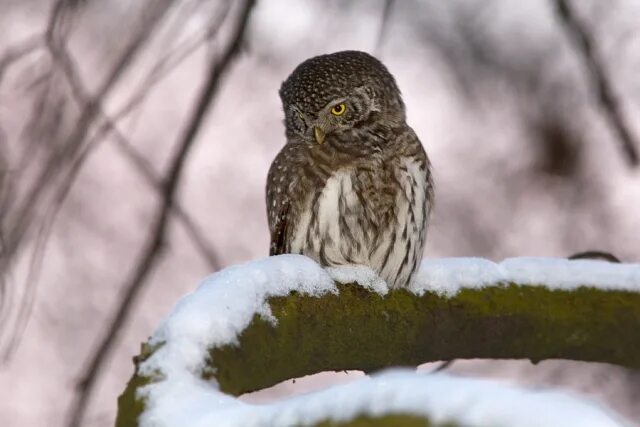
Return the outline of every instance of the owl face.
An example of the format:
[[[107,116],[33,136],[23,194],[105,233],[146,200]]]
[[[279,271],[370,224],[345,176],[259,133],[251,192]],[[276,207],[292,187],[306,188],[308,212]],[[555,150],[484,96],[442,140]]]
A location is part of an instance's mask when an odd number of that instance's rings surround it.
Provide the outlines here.
[[[309,59],[298,66],[282,85],[280,92],[285,114],[285,126],[289,139],[323,144],[327,136],[357,129],[365,128],[379,121],[404,122],[404,105],[394,79],[383,64],[369,54],[355,51],[345,51],[332,54],[319,56]]]
[[[295,105],[291,105],[285,112],[286,117],[285,122],[288,130],[293,131],[297,136],[306,141],[314,141],[320,144],[324,143],[326,135],[342,132],[353,128],[359,124],[368,122],[374,112],[379,112],[377,105],[364,88],[358,88],[352,92],[331,100],[318,111],[304,111]]]

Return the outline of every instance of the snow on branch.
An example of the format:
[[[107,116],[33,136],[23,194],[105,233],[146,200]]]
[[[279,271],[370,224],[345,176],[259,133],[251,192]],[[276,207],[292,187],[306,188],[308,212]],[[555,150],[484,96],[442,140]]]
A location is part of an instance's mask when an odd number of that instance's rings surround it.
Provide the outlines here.
[[[142,425],[166,426],[189,425],[247,425],[255,418],[257,425],[318,425],[339,407],[347,408],[340,415],[342,421],[362,416],[418,416],[437,425],[531,425],[527,418],[494,418],[513,415],[512,405],[494,402],[486,408],[492,415],[472,419],[468,406],[494,393],[509,393],[498,386],[437,375],[427,377],[407,373],[397,376],[377,376],[352,385],[265,406],[253,406],[239,401],[232,396],[274,385],[283,380],[328,370],[358,369],[369,372],[392,366],[416,366],[424,362],[462,358],[526,358],[534,361],[557,358],[614,363],[639,368],[640,364],[640,265],[607,263],[602,261],[531,258],[510,259],[497,264],[479,258],[426,260],[411,290],[390,290],[364,266],[325,270],[307,257],[286,254],[228,268],[206,279],[195,292],[183,298],[146,345],[136,364],[136,373],[119,400],[118,426]],[[536,408],[526,392],[520,390],[511,395],[523,406]],[[589,415],[579,425],[619,425],[614,422],[596,424]],[[538,417],[536,425],[562,425],[556,418],[541,424]]]
[[[456,377],[443,374],[430,375],[411,372],[407,370],[392,370],[361,379],[357,381],[267,405],[254,405],[230,399],[214,389],[206,390],[195,382],[190,387],[178,385],[179,390],[170,390],[171,384],[166,388],[164,398],[139,418],[139,426],[228,426],[347,426],[351,425],[382,426],[413,426],[472,427],[495,426],[530,427],[553,427],[571,425],[586,427],[605,427],[624,426],[623,422],[592,403],[560,392],[522,389],[492,381]],[[123,427],[133,424],[120,422]]]

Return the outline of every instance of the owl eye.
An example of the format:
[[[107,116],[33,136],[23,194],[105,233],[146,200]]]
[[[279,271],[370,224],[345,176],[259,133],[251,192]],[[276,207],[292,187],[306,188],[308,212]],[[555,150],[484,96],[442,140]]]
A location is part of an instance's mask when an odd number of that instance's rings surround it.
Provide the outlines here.
[[[346,105],[343,103],[342,103],[332,107],[331,112],[333,115],[338,116],[339,116],[345,113],[346,109]]]

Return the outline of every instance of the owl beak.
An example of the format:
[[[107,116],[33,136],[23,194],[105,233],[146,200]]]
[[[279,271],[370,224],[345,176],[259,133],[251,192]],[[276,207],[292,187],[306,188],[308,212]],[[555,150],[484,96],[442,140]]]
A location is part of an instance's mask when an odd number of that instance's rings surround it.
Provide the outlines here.
[[[314,135],[317,143],[321,145],[322,144],[324,143],[325,139],[325,132],[320,128],[316,126],[315,128],[314,126]]]

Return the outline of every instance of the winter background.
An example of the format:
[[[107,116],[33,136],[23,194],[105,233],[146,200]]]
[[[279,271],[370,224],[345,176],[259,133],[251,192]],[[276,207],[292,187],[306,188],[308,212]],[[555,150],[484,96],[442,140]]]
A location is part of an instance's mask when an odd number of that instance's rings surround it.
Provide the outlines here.
[[[355,48],[377,54],[395,75],[407,105],[409,124],[417,131],[434,165],[437,199],[425,257],[480,256],[494,260],[527,255],[563,257],[589,248],[610,251],[627,263],[640,260],[640,172],[630,164],[593,84],[590,72],[551,0],[381,1],[260,0],[252,10],[237,57],[230,64],[186,158],[178,184],[175,208],[153,265],[97,377],[83,426],[112,426],[118,397],[132,372],[132,358],[180,296],[194,289],[201,278],[220,268],[266,255],[269,249],[263,190],[268,166],[285,140],[278,87],[298,63],[313,55]],[[79,383],[120,304],[123,291],[138,268],[162,202],[161,187],[207,77],[207,66],[227,51],[245,2],[188,0],[182,1],[0,0],[0,291],[0,424],[8,426],[64,426]],[[569,3],[593,40],[593,52],[610,83],[625,125],[640,148],[640,0],[574,1]],[[535,365],[525,361],[458,361],[449,369],[453,374],[494,377],[508,382],[568,389],[597,399],[633,420],[640,420],[640,374],[615,366],[551,360]],[[326,374],[279,386],[253,399],[267,399],[359,377],[360,373]],[[67,53],[59,51],[62,39]]]

